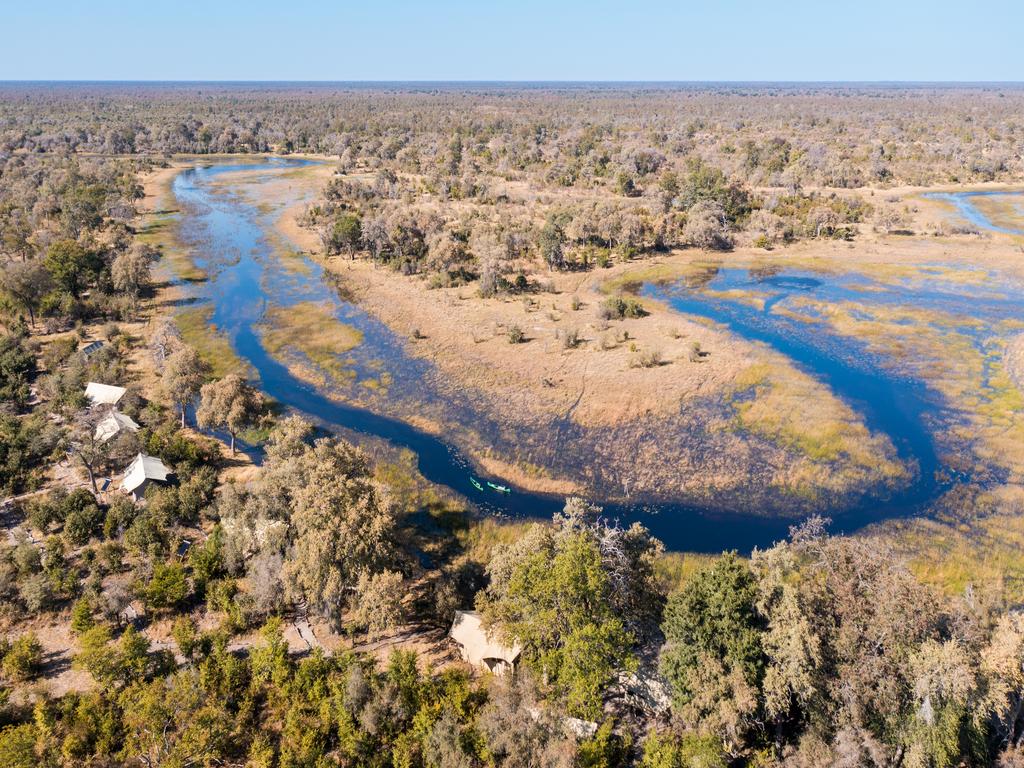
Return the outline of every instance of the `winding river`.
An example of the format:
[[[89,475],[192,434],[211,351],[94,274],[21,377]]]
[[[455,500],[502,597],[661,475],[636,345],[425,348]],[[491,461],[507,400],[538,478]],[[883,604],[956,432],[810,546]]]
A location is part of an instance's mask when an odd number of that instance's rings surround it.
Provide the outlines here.
[[[373,317],[338,296],[315,263],[305,259],[300,270],[282,258],[280,246],[270,239],[272,215],[231,190],[229,173],[242,171],[273,176],[311,161],[273,158],[240,163],[199,164],[176,175],[172,190],[180,209],[179,234],[209,279],[187,287],[196,303],[212,307],[211,320],[255,371],[263,391],[283,405],[310,416],[327,429],[340,428],[381,438],[415,453],[419,470],[427,480],[449,487],[477,503],[487,513],[512,516],[549,516],[562,507],[562,497],[514,490],[506,495],[476,489],[470,482],[471,463],[454,445],[387,415],[332,399],[322,388],[303,381],[267,352],[261,338],[261,324],[269,305],[286,306],[305,301],[329,302],[337,318],[361,330],[364,342],[352,352],[354,367],[370,371],[384,359],[397,387],[413,392],[425,380],[428,364],[404,353],[404,342]],[[644,286],[642,290],[669,302],[678,310],[715,320],[742,336],[770,346],[822,381],[860,413],[871,430],[889,435],[902,461],[915,468],[914,480],[894,494],[866,500],[834,517],[833,529],[848,532],[883,519],[920,513],[955,479],[940,464],[929,419],[941,401],[925,384],[885,370],[859,343],[820,333],[809,334],[800,321],[772,311],[795,295],[835,302],[854,291],[853,278],[826,278],[810,273],[759,274],[749,270],[717,269],[696,287],[683,282],[667,286]],[[786,537],[792,518],[725,514],[691,506],[671,504],[655,508],[606,504],[604,514],[625,524],[640,520],[672,550],[710,552],[735,549],[745,553]],[[722,297],[721,289],[752,288],[768,296],[761,308]],[[911,297],[907,288],[882,286],[871,293],[879,301],[923,300],[921,291]],[[1022,306],[1013,299],[992,298],[983,308],[997,315]],[[970,303],[972,311],[980,311],[977,300],[940,292],[934,301]]]

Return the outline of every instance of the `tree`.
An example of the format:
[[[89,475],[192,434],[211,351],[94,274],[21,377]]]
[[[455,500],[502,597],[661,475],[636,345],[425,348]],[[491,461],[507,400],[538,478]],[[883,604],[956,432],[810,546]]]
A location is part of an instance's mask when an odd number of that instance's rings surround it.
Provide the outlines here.
[[[550,268],[558,270],[563,269],[565,265],[564,243],[567,239],[563,228],[556,217],[549,216],[539,233],[538,244],[541,256]]]
[[[356,251],[361,247],[363,238],[361,220],[358,215],[351,213],[344,213],[334,222],[329,241],[329,249],[333,254],[345,250],[353,259]]]
[[[82,409],[75,415],[69,437],[70,452],[74,454],[85,469],[94,494],[99,494],[96,476],[108,458],[108,451],[112,447],[110,443],[103,441],[97,433],[98,426],[106,418],[110,411],[102,408]]]
[[[155,249],[145,245],[140,245],[118,254],[111,266],[111,277],[114,288],[128,295],[134,308],[137,304],[140,293],[148,285],[150,278],[151,266],[157,255]]]
[[[278,479],[290,486],[286,490],[291,498],[290,521],[293,531],[293,539],[287,553],[283,576],[291,599],[306,600],[318,612],[338,623],[356,588],[359,576],[364,570],[373,573],[383,570],[393,558],[395,518],[391,500],[385,489],[374,480],[365,455],[361,450],[340,439],[326,439],[318,441],[293,462],[285,460],[289,469]]]
[[[100,266],[98,256],[85,248],[73,239],[65,239],[54,242],[47,251],[44,261],[45,267],[55,282],[74,297],[78,297],[81,291],[94,277]]]
[[[44,297],[52,289],[53,281],[42,261],[35,259],[27,262],[13,262],[7,265],[0,274],[0,290],[29,313],[31,325],[35,326],[36,313]]]
[[[646,592],[650,584],[645,557],[635,558],[614,543],[615,538],[622,544],[621,533],[609,534],[609,529],[595,520],[597,510],[576,499],[568,500],[565,513],[556,519],[554,527],[535,525],[516,543],[497,549],[487,568],[491,579],[488,589],[478,597],[478,603],[487,623],[497,627],[507,643],[520,642],[526,663],[548,679],[566,700],[570,714],[593,719],[599,713],[603,692],[619,669],[636,664],[631,649],[650,612],[640,606],[658,602],[630,591]],[[643,529],[638,528],[633,535],[640,536]],[[632,575],[636,577],[634,584],[628,584]]]
[[[678,592],[669,597],[663,626],[666,642],[661,652],[660,667],[671,688],[674,707],[688,725],[725,736],[735,751],[739,749],[756,710],[765,661],[761,644],[763,621],[756,611],[757,586],[750,568],[733,554],[727,554],[715,563],[699,572]]]
[[[123,693],[124,755],[150,768],[161,766],[223,765],[230,744],[231,722],[223,702],[205,692],[195,671],[183,670],[166,679],[132,685]]]
[[[196,413],[198,425],[207,428],[222,428],[229,434],[231,455],[235,455],[235,442],[237,433],[256,422],[264,408],[261,393],[236,374],[230,374],[219,380],[202,385],[200,405]]]
[[[113,686],[118,677],[118,662],[116,649],[110,644],[111,634],[109,627],[99,624],[83,632],[79,639],[79,653],[74,656],[73,664],[76,668],[86,670],[101,687],[106,688]]]
[[[42,660],[42,646],[34,633],[26,633],[17,638],[3,656],[2,663],[2,670],[9,679],[20,682],[32,679],[39,671]]]
[[[142,588],[143,596],[147,606],[157,610],[174,607],[181,603],[188,595],[189,589],[183,566],[179,563],[159,563],[154,566],[152,575]]]
[[[187,407],[200,391],[211,369],[192,347],[182,346],[167,357],[162,375],[162,384],[169,398],[180,407],[181,427],[185,428]]]
[[[359,576],[356,587],[355,610],[355,622],[365,627],[370,634],[382,632],[398,626],[402,618],[402,600],[406,593],[404,581],[401,573],[391,570],[385,570],[378,573],[363,571]]]
[[[20,405],[24,404],[28,399],[29,390],[28,386],[29,376],[35,368],[35,357],[25,344],[23,335],[11,333],[0,335],[0,399]]]
[[[691,244],[697,247],[709,249],[726,250],[731,247],[732,242],[724,210],[719,202],[710,200],[703,200],[698,202],[688,211],[686,224],[684,228],[684,238]]]

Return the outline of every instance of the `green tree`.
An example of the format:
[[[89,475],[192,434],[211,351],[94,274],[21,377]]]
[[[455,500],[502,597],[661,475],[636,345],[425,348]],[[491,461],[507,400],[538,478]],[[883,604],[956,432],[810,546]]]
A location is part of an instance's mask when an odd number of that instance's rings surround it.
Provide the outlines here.
[[[119,667],[116,649],[110,644],[111,634],[109,627],[99,624],[83,632],[79,639],[79,651],[73,659],[73,665],[77,668],[88,672],[99,685],[104,688],[111,688],[117,680],[119,675]]]
[[[147,606],[157,610],[172,608],[183,602],[188,595],[189,589],[184,569],[180,563],[159,563],[154,565],[151,577],[144,585],[142,589],[143,596]]]
[[[5,334],[0,337],[0,400],[22,405],[27,402],[29,393],[28,385],[29,377],[35,366],[35,359],[31,352],[25,345],[21,335],[11,334]]]
[[[665,611],[663,627],[666,643],[661,656],[661,669],[671,686],[675,704],[682,707],[701,693],[695,689],[695,675],[710,659],[719,662],[729,671],[738,671],[749,685],[759,686],[765,663],[761,642],[764,624],[755,607],[757,589],[754,577],[748,565],[731,552],[693,576],[680,591],[670,596]]]
[[[44,259],[44,264],[54,281],[72,296],[76,298],[95,276],[100,269],[100,261],[97,255],[85,248],[72,238],[57,241],[50,246]]]
[[[211,369],[192,347],[183,346],[167,357],[161,379],[165,394],[180,408],[181,426],[185,428],[187,407],[199,393]]]
[[[345,251],[354,259],[355,253],[362,245],[362,226],[360,217],[352,213],[344,213],[335,221],[331,231],[330,242],[330,250],[334,253]]]
[[[12,680],[21,682],[32,679],[39,671],[42,661],[42,646],[34,633],[29,632],[22,635],[13,642],[3,657],[2,668],[5,675]]]
[[[121,697],[123,712],[124,733],[123,758],[148,766],[195,766],[224,764],[228,755],[232,724],[231,717],[222,700],[205,692],[195,672],[185,670],[176,673],[167,679],[135,684],[126,689]]]
[[[71,630],[80,636],[82,634],[95,626],[95,621],[93,615],[93,608],[90,598],[82,596],[73,604],[71,614]]]
[[[613,588],[597,543],[585,530],[554,530],[537,524],[518,542],[497,552],[488,567],[492,582],[478,603],[488,623],[497,626],[507,642],[521,644],[525,661],[552,682],[558,692],[565,697],[569,713],[595,719],[600,711],[603,692],[620,668],[633,666],[635,660],[631,653],[634,637],[613,607]]]
[[[539,234],[538,244],[541,256],[551,269],[562,270],[566,262],[564,248],[566,237],[563,227],[556,217],[549,215]]]
[[[261,393],[236,374],[230,374],[219,380],[202,385],[200,403],[196,415],[199,426],[206,428],[223,428],[230,436],[230,451],[234,456],[236,435],[242,430],[255,424],[263,411],[264,404]]]

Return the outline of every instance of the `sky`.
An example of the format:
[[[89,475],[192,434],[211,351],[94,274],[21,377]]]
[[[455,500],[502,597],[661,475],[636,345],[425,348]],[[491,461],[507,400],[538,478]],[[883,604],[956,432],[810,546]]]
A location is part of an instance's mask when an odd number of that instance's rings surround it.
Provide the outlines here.
[[[884,0],[704,0],[639,0],[616,2],[601,0],[438,0],[429,3],[404,0],[246,0],[0,0],[0,26],[5,28],[0,49],[0,80],[307,80],[724,81],[1024,81],[1024,0]]]

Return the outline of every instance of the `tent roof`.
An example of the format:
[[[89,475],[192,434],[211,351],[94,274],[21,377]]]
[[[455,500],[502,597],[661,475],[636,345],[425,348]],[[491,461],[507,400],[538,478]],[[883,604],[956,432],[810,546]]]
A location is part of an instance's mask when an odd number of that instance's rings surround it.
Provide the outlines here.
[[[93,382],[88,382],[85,392],[86,397],[95,405],[114,405],[126,394],[126,388]]]
[[[483,627],[480,614],[475,611],[456,611],[452,627],[449,635],[466,650],[467,656],[472,663],[479,663],[484,659],[500,659],[510,664],[514,663],[521,653],[521,646],[517,642],[510,648],[491,636]]]
[[[95,438],[101,443],[108,441],[123,430],[134,432],[139,431],[139,425],[126,415],[114,410],[113,410],[98,423],[95,432]]]
[[[139,453],[126,470],[121,485],[122,490],[132,492],[148,480],[162,482],[166,481],[171,472],[160,459]]]

